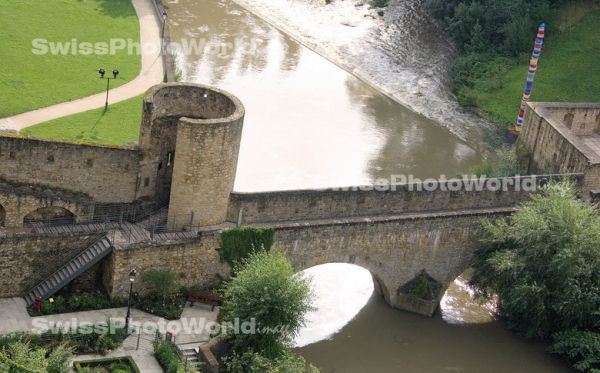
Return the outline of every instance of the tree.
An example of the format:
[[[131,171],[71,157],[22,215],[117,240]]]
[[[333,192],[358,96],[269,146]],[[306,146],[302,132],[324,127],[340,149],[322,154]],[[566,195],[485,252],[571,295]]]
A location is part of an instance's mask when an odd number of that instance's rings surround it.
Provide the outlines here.
[[[251,350],[269,359],[276,359],[285,354],[299,330],[305,323],[305,313],[311,309],[311,293],[309,279],[295,275],[292,266],[283,254],[260,251],[252,254],[240,265],[236,269],[236,275],[226,286],[223,293],[223,303],[222,310],[224,314],[223,321],[235,324],[237,319],[240,324],[254,322],[255,329],[246,333],[242,332],[226,331],[234,351],[240,354]]]
[[[556,332],[572,329],[593,330],[600,328],[600,225],[596,209],[576,199],[573,185],[566,182],[549,185],[543,193],[533,196],[531,200],[520,207],[510,220],[501,219],[493,223],[488,221],[484,222],[482,245],[478,252],[472,284],[479,289],[480,295],[487,296],[494,294],[499,295],[499,311],[507,319],[509,326],[529,337],[547,337]]]
[[[71,355],[71,351],[62,346],[58,346],[49,353],[45,348],[32,348],[28,342],[17,341],[9,344],[0,350],[0,373],[19,373],[28,372],[35,373],[39,372],[58,373],[67,371],[68,360]]]

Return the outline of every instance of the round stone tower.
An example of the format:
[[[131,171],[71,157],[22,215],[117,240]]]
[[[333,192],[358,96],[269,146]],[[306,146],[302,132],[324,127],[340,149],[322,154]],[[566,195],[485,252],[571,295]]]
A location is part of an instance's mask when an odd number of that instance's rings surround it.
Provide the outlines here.
[[[159,201],[169,202],[168,221],[168,229],[180,229],[186,226],[199,226],[216,225],[225,222],[228,208],[230,192],[233,190],[245,111],[241,101],[227,92],[208,86],[184,83],[171,83],[160,85],[150,90],[144,100],[144,116],[140,137],[142,182],[151,188]],[[144,176],[144,172],[154,177],[150,181]]]

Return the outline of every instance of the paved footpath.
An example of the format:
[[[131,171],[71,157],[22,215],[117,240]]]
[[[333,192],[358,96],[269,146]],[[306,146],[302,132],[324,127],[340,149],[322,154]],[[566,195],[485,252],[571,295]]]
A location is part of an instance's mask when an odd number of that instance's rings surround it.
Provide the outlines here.
[[[86,311],[34,317],[30,317],[26,310],[26,302],[21,298],[0,299],[0,335],[9,333],[35,331],[34,327],[43,327],[52,323],[60,323],[66,327],[65,323],[102,323],[110,319],[123,324],[126,311],[125,307],[100,310]],[[123,346],[104,356],[98,355],[77,355],[72,359],[77,361],[114,357],[131,356],[143,373],[159,373],[163,372],[153,355],[153,343],[155,336],[154,332],[149,330],[133,333],[124,341]],[[195,329],[188,333],[182,332],[184,324],[201,326],[208,322],[216,322],[219,310],[217,306],[212,312],[209,306],[199,305],[192,307],[186,304],[180,320],[169,322],[174,331],[180,330],[179,334],[175,331],[174,336],[176,343],[182,347],[191,346],[195,347],[208,341],[210,331],[208,327]],[[136,309],[132,309],[131,318],[132,325],[148,323],[156,324],[162,322],[168,322],[161,318]]]
[[[116,103],[141,94],[154,85],[163,81],[164,73],[162,58],[160,52],[160,34],[163,21],[158,19],[154,7],[153,0],[132,0],[135,9],[140,23],[141,61],[141,70],[139,75],[133,80],[119,87],[110,90],[109,99],[109,104]],[[106,93],[104,92],[83,98],[39,109],[9,117],[0,119],[0,130],[19,131],[24,128],[40,123],[61,117],[97,108],[103,107],[105,103]],[[150,44],[155,48],[143,47]],[[111,75],[110,70],[106,74]]]

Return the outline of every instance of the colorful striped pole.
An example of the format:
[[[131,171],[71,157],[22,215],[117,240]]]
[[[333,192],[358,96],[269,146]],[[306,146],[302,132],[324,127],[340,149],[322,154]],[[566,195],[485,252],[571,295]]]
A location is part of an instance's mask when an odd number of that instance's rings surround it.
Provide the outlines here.
[[[532,90],[533,84],[535,77],[537,69],[538,62],[540,57],[543,44],[544,40],[545,28],[545,23],[541,23],[539,26],[537,36],[535,40],[535,43],[530,62],[527,79],[523,95],[515,129],[517,133],[521,131],[523,124],[524,117],[526,104],[529,100]]]

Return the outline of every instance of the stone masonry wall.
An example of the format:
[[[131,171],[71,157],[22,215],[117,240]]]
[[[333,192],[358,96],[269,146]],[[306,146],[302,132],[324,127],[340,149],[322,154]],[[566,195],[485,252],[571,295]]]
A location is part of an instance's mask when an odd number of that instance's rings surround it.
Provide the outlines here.
[[[129,283],[128,276],[131,269],[136,269],[140,275],[140,281],[143,273],[151,269],[169,270],[176,273],[178,283],[182,285],[200,285],[206,287],[217,284],[220,278],[227,276],[229,272],[228,266],[220,262],[218,253],[216,249],[220,246],[220,235],[216,233],[207,234],[193,241],[165,244],[144,244],[125,247],[117,246],[113,252],[107,259],[103,271],[103,284],[112,297],[122,297],[127,295]],[[135,291],[144,291],[143,280],[135,283]]]
[[[276,225],[273,249],[283,251],[298,270],[326,263],[353,263],[369,269],[382,288],[388,304],[396,305],[399,288],[424,270],[442,284],[447,285],[470,265],[476,248],[481,219],[488,217],[492,219],[509,214],[512,209],[495,209],[469,213],[454,212],[378,217],[280,223]],[[124,296],[127,292],[129,270],[136,268],[140,274],[152,268],[170,270],[178,274],[180,284],[209,286],[229,274],[229,267],[219,261],[220,234],[216,231],[189,242],[154,245],[149,244],[117,248],[106,263],[104,271],[104,284],[112,296]],[[143,291],[143,284],[137,284],[136,289]]]
[[[554,107],[555,103],[528,103],[523,131],[519,137],[519,143],[526,146],[530,152],[529,167],[529,173],[551,170],[562,173],[584,173],[585,177],[582,184],[582,194],[584,198],[589,198],[589,192],[600,191],[600,156],[587,146],[578,135],[586,136],[595,131],[597,118],[600,111],[600,107],[587,110],[575,104],[564,104],[570,107],[558,109]],[[562,121],[566,116],[572,128],[571,130]],[[572,119],[569,115],[573,115]]]
[[[410,185],[398,185],[395,191],[360,190],[350,191],[333,191],[311,190],[253,193],[231,193],[228,220],[237,223],[240,209],[243,209],[242,216],[243,224],[296,220],[338,218],[344,217],[378,215],[433,211],[457,211],[475,209],[501,207],[512,207],[529,198],[530,192],[511,189],[507,191],[484,190],[480,191],[469,191],[464,184],[457,192],[440,187],[433,191],[417,190],[413,184],[413,191]],[[535,180],[529,177],[524,177],[525,185],[536,185],[546,181],[549,177],[539,177]],[[505,178],[504,180],[513,182],[516,178]]]
[[[0,298],[19,296],[55,271],[61,266],[100,237],[99,235],[64,235],[58,236],[18,237],[4,238],[0,236]]]
[[[137,150],[111,147],[86,145],[7,136],[0,136],[0,178],[15,182],[45,185],[88,194],[97,201],[109,203],[131,202],[136,198],[137,178],[139,163],[139,154]]]
[[[71,195],[43,188],[18,187],[0,183],[0,207],[4,212],[4,219],[0,223],[0,232],[3,227],[21,227],[23,223],[23,218],[30,213],[40,208],[49,207],[59,207],[67,209],[75,215],[76,222],[82,223],[92,219],[94,212],[94,204],[90,197],[78,195]]]
[[[583,135],[600,134],[600,104],[582,103],[566,103],[562,104],[558,103],[554,103],[549,106],[547,106],[546,109],[550,116],[557,122],[562,123],[576,135]]]

